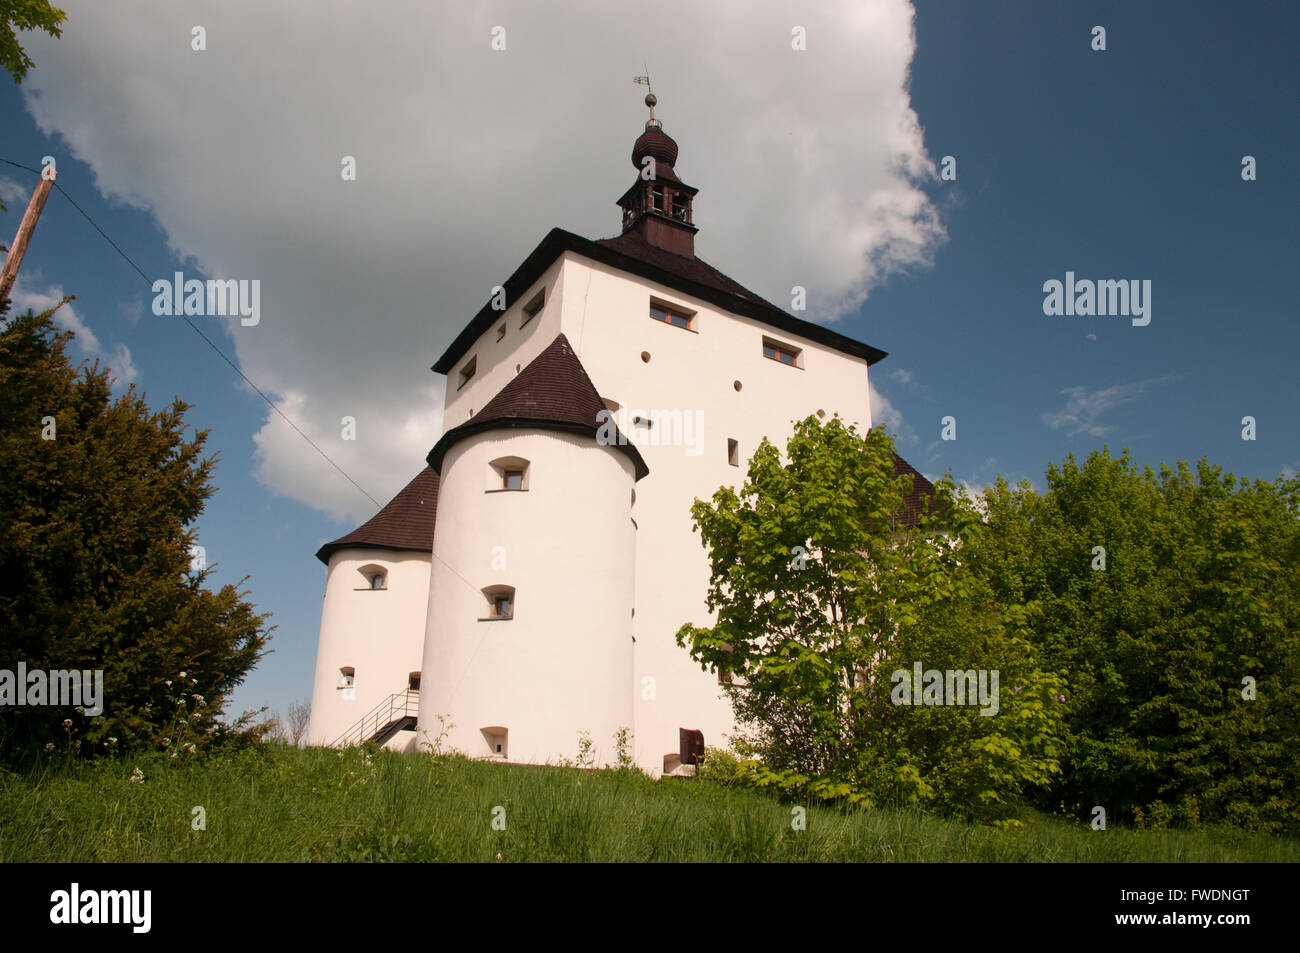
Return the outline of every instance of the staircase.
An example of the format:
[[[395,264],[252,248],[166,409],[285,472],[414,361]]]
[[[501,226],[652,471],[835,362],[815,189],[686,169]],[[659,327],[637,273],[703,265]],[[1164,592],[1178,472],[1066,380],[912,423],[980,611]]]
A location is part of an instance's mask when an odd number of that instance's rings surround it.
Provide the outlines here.
[[[334,747],[351,747],[370,740],[381,746],[399,731],[415,729],[419,707],[419,691],[408,690],[390,696],[365,715],[329,746]]]

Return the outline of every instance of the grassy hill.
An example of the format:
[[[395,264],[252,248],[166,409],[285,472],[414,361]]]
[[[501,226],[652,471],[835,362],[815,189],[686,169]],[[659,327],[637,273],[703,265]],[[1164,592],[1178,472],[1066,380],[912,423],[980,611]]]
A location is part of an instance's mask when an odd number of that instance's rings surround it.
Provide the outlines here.
[[[792,830],[792,807],[757,793],[699,779],[653,781],[638,773],[501,765],[454,758],[267,746],[196,762],[162,755],[47,767],[26,775],[0,774],[0,862],[46,861],[501,861],[1039,861],[1062,862],[1300,861],[1300,841],[1235,832],[1136,831],[1112,827],[1104,832],[1044,815],[1026,814],[1021,830],[1001,830],[928,817],[911,811],[808,809],[806,830]],[[204,809],[207,830],[193,830],[196,806]],[[494,817],[503,818],[505,830],[493,829]]]

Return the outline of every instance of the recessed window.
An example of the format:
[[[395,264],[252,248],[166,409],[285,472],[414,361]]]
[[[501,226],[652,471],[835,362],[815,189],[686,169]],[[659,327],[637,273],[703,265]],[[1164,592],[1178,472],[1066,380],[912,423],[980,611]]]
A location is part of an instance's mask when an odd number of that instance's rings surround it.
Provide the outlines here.
[[[481,621],[500,620],[507,620],[512,619],[515,605],[515,591],[513,587],[505,586],[494,586],[482,590],[487,601],[488,615]]]
[[[410,672],[408,675],[408,691],[415,692],[419,692],[420,688],[421,676],[421,672]]]
[[[739,446],[737,440],[729,438],[727,442],[727,451],[728,463],[732,466],[739,467]]]
[[[376,564],[368,564],[359,568],[358,571],[364,582],[360,588],[371,590],[385,590],[387,571],[383,566]]]
[[[650,317],[656,320],[686,329],[692,329],[694,313],[662,302],[651,301],[649,311]]]
[[[486,488],[487,492],[502,491],[525,491],[529,489],[529,475],[530,465],[528,460],[515,456],[509,456],[490,461],[488,473],[488,480]]]
[[[340,668],[340,680],[338,688],[345,691],[353,689],[355,684],[355,669],[351,666],[345,666]]]
[[[476,372],[476,356],[460,369],[458,389],[463,388],[474,376]]]
[[[505,760],[508,758],[508,729],[500,726],[489,726],[481,729],[481,733],[487,745],[488,757]]]
[[[543,288],[523,307],[520,325],[521,328],[525,326],[542,311],[545,301],[545,289]]]
[[[799,362],[801,350],[769,338],[763,338],[763,353],[765,357],[787,365],[797,367],[801,366]]]
[[[502,340],[506,333],[506,324],[503,323],[497,330],[497,334],[496,339],[498,342]]]

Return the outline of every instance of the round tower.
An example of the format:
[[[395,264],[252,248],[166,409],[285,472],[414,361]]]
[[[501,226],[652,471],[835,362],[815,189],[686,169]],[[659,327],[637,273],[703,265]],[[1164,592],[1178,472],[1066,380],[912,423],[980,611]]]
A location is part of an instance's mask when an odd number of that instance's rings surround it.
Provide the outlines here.
[[[632,676],[632,616],[635,580],[635,527],[630,516],[634,483],[647,472],[639,453],[603,418],[604,405],[562,333],[469,422],[444,434],[428,457],[441,476],[424,648],[419,742],[474,756],[537,763],[576,757],[580,733],[589,732],[597,764],[615,761],[615,732],[633,729]]]
[[[356,744],[370,740],[404,751],[415,747],[415,721],[419,705],[421,662],[428,597],[430,557],[438,491],[438,475],[427,467],[370,521],[346,536],[322,546],[316,555],[328,566],[307,743],[314,745]]]

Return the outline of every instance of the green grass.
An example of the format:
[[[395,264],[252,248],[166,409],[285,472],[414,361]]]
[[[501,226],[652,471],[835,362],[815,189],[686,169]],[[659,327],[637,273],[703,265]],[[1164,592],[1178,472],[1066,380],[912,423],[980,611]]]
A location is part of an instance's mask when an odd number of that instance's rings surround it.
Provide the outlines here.
[[[1030,861],[1071,862],[1300,861],[1300,841],[1234,832],[1091,830],[1088,826],[1030,813],[1019,830],[1003,830],[930,817],[910,811],[808,809],[806,831],[791,830],[792,808],[765,795],[697,779],[652,781],[639,773],[498,765],[454,758],[308,749],[271,745],[198,763],[158,756],[44,768],[26,775],[0,774],[0,861],[485,861]],[[206,809],[207,830],[191,830],[193,807]],[[492,828],[495,807],[504,807],[505,831]],[[137,767],[145,774],[142,784],[129,780]]]

